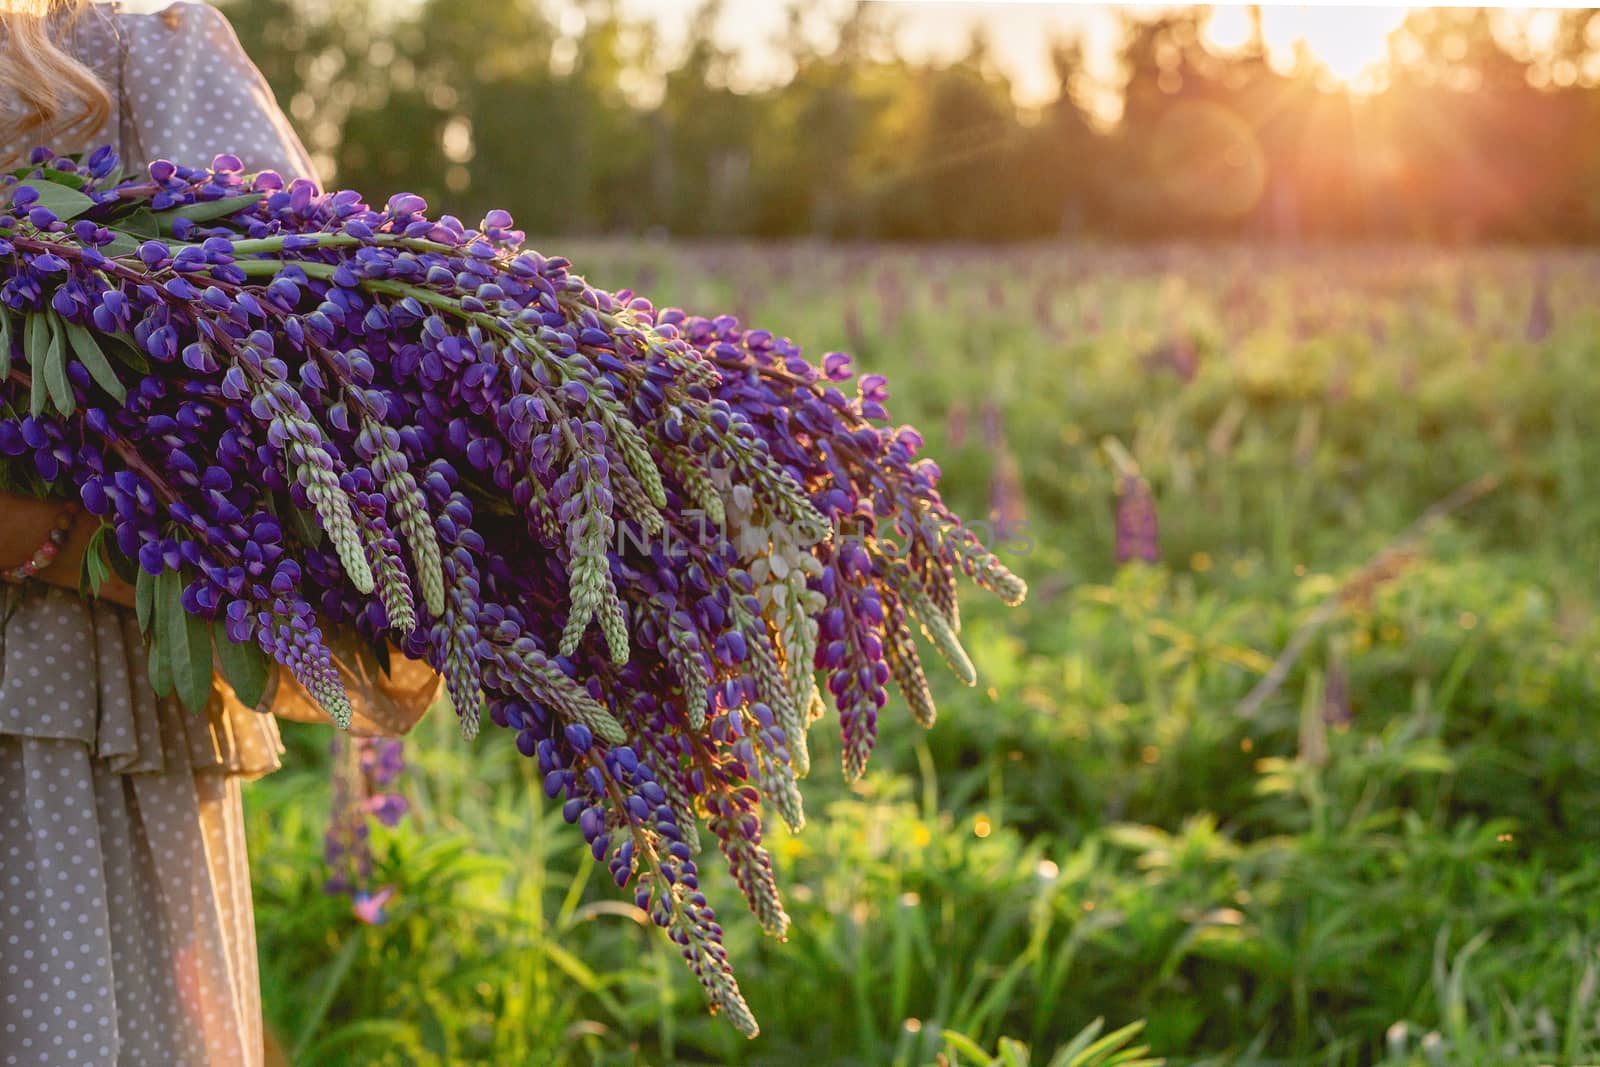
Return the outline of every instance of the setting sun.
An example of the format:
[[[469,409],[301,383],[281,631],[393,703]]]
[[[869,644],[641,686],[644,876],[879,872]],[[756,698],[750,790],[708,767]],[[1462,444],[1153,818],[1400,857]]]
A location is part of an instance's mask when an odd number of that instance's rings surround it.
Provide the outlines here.
[[[1287,65],[1297,47],[1303,46],[1338,82],[1357,89],[1372,86],[1371,80],[1363,77],[1387,57],[1387,36],[1403,22],[1409,9],[1398,7],[1267,7],[1260,9],[1262,39],[1277,59]],[[1240,6],[1215,7],[1205,36],[1217,48],[1235,48],[1249,41],[1251,33],[1251,9]]]

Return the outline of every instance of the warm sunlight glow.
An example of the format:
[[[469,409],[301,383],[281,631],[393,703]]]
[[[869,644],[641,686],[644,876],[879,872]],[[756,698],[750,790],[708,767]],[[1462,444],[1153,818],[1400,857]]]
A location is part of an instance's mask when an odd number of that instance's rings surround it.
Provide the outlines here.
[[[1387,56],[1387,36],[1403,22],[1409,8],[1395,7],[1268,7],[1260,9],[1262,36],[1277,65],[1287,68],[1297,48],[1308,50],[1339,83],[1357,89],[1375,87],[1378,81],[1368,76]],[[1207,30],[1207,39],[1218,48],[1231,49],[1245,45],[1251,34],[1250,9],[1239,5],[1215,8]]]

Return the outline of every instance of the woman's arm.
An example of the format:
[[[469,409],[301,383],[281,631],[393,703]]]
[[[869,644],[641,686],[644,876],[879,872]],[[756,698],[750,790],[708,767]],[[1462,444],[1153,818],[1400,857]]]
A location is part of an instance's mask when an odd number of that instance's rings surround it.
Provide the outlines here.
[[[65,503],[0,493],[0,570],[9,570],[27,561],[46,540],[61,514]],[[82,566],[89,544],[100,524],[97,518],[80,512],[73,524],[70,535],[51,565],[39,572],[36,577],[50,584],[78,591]],[[98,592],[98,597],[130,607],[134,604],[134,589],[113,575],[103,583]]]

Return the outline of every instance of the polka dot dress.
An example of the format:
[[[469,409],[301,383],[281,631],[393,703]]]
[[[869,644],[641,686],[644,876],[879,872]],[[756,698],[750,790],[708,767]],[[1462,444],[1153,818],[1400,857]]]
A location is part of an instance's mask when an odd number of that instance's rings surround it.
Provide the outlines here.
[[[0,1064],[256,1064],[261,1056],[260,1008],[248,869],[239,795],[239,780],[276,769],[281,751],[274,720],[215,694],[205,715],[192,715],[150,689],[137,623],[125,609],[82,601],[68,591],[36,584],[4,588],[4,624],[0,631]]]
[[[220,688],[204,715],[188,714],[151,691],[136,623],[125,609],[84,601],[59,588],[4,586],[0,634],[0,1067],[41,1067],[59,1064],[249,1067],[262,1061],[260,995],[239,782],[275,769],[282,750],[274,719],[245,708]],[[199,3],[177,3],[143,14],[119,5],[94,5],[64,38],[114,93],[114,116],[88,144],[116,143],[125,163],[161,158],[202,165],[224,150],[240,156],[248,170],[274,169],[288,178],[313,175],[308,157],[222,14]],[[31,145],[6,145],[7,102],[0,99],[0,157]]]

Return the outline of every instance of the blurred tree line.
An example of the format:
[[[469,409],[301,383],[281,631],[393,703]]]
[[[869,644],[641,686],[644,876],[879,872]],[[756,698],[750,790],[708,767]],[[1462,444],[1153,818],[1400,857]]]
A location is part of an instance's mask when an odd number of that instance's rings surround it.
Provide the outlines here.
[[[1564,11],[1553,45],[1534,56],[1497,40],[1484,10],[1436,9],[1413,13],[1391,40],[1385,91],[1355,96],[1334,85],[1308,52],[1285,73],[1269,62],[1258,32],[1243,47],[1219,54],[1203,42],[1206,8],[1122,17],[1120,121],[1094,122],[1082,96],[1086,72],[1080,44],[1065,39],[1050,46],[1061,91],[1044,107],[1020,109],[981,35],[958,62],[928,66],[897,57],[868,3],[843,16],[834,47],[821,52],[792,33],[793,78],[769,90],[741,93],[729,87],[731,56],[711,33],[719,5],[711,0],[694,17],[683,62],[663,75],[651,66],[660,49],[650,26],[626,22],[609,0],[583,0],[581,31],[557,23],[536,0],[221,0],[240,37],[335,182],[375,193],[409,189],[470,220],[503,205],[532,233],[609,233],[912,240],[988,240],[1066,236],[1420,237],[1438,239],[1582,240],[1600,237],[1600,13]],[[656,101],[626,90],[665,77]]]

